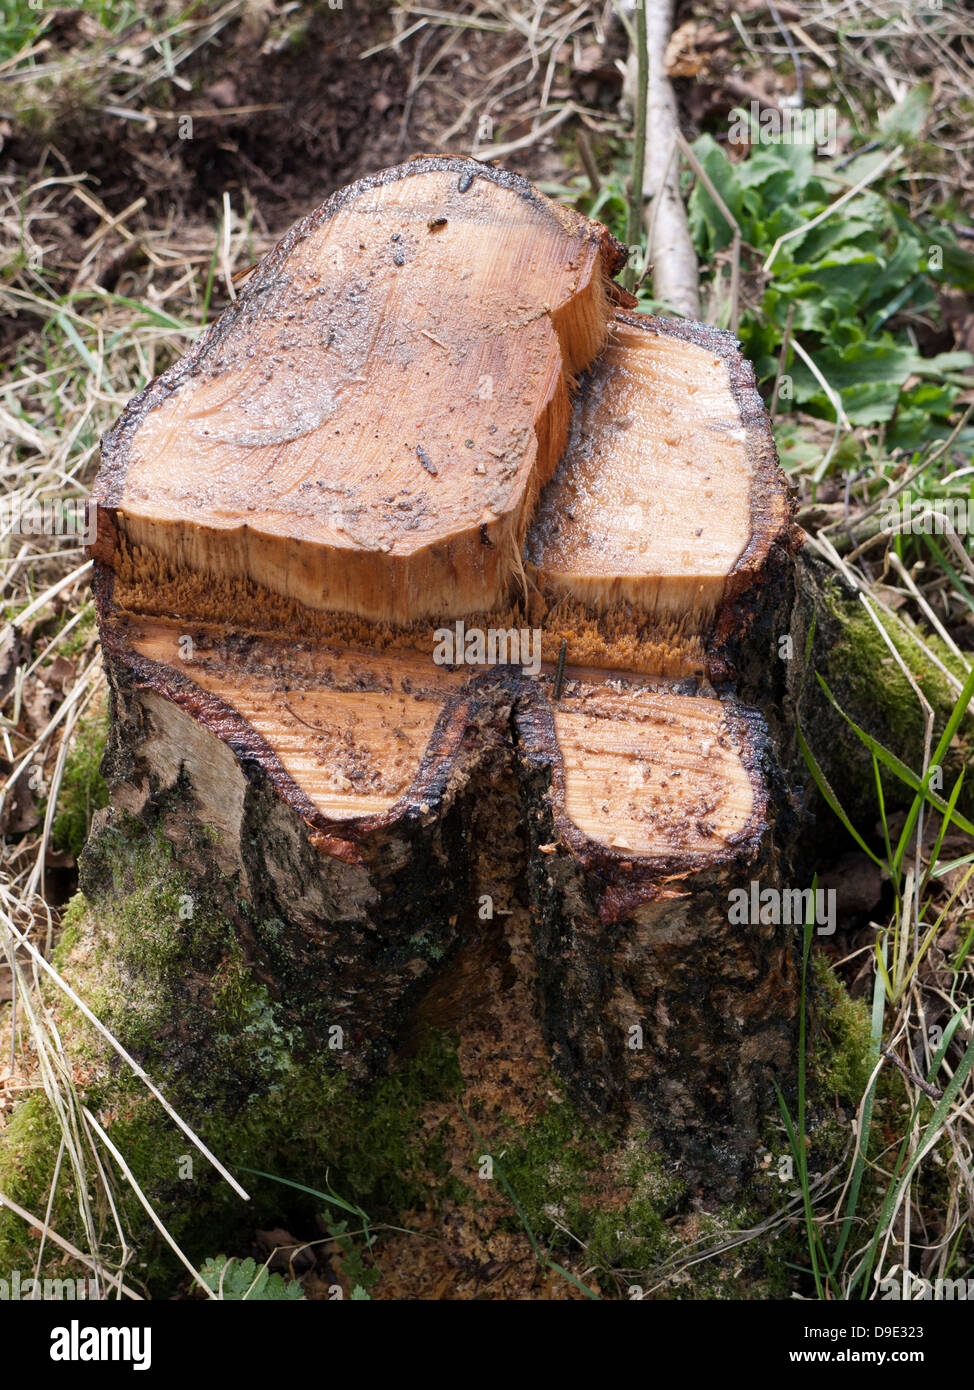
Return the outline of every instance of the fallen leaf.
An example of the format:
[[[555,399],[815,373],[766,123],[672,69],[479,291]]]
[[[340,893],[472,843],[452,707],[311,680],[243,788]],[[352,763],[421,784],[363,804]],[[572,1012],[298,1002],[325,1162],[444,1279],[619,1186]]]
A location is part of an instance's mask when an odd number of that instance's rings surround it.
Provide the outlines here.
[[[0,814],[0,834],[14,836],[23,834],[35,828],[39,823],[40,818],[29,782],[30,768],[24,770],[11,787]],[[4,759],[0,759],[0,776],[13,770],[11,764]]]
[[[18,665],[25,664],[28,654],[27,644],[20,631],[9,623],[0,634],[0,705],[5,700],[14,687]]]
[[[224,78],[205,89],[204,96],[215,106],[222,108],[229,108],[238,105],[238,95],[236,86],[231,78]]]
[[[840,918],[869,912],[879,902],[882,890],[882,876],[879,867],[864,854],[852,852],[844,856],[824,874],[820,877],[818,885],[820,889],[835,890],[837,914]]]
[[[58,686],[64,691],[74,684],[77,676],[76,664],[59,654],[44,672],[45,683],[51,686]]]
[[[52,717],[57,700],[57,692],[51,689],[43,680],[32,680],[24,683],[23,706],[28,726],[31,731],[39,733],[46,727]]]

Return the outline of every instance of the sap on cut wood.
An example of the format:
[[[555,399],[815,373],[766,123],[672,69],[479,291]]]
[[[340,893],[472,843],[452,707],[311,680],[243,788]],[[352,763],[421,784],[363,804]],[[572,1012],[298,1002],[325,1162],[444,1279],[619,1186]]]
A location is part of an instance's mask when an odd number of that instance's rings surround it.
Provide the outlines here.
[[[198,346],[134,400],[103,444],[94,573],[101,636],[112,693],[109,818],[128,812],[169,841],[191,881],[220,868],[234,885],[240,959],[282,1004],[280,1035],[324,1056],[329,1046],[315,1019],[341,1020],[352,1039],[333,1064],[363,1082],[389,1067],[444,979],[474,978],[487,952],[533,1001],[550,1057],[576,1098],[620,1120],[634,1117],[719,1182],[751,1161],[759,1109],[793,1058],[795,942],[728,923],[727,891],[758,876],[770,887],[787,868],[795,820],[765,714],[742,698],[738,670],[766,672],[769,636],[787,616],[793,536],[787,492],[753,374],[733,339],[713,328],[621,311],[631,300],[612,282],[626,254],[605,228],[551,202],[518,177],[468,159],[420,158],[341,190],[289,233]],[[500,915],[487,931],[476,904],[502,897],[522,919],[517,941]]]
[[[565,444],[571,383],[602,349],[612,308],[608,285],[622,252],[603,227],[555,205],[520,180],[483,166],[461,192],[465,161],[437,158],[415,161],[344,190],[291,232],[260,268],[237,302],[186,359],[134,402],[108,441],[98,500],[114,522],[120,546],[161,554],[173,567],[217,576],[246,577],[313,608],[405,621],[431,614],[458,615],[499,602],[515,569],[529,515]]]
[[[763,409],[743,378],[741,357],[726,336],[665,320],[619,315],[606,348],[585,379],[575,407],[568,448],[552,483],[546,488],[528,538],[527,557],[537,568],[541,586],[554,597],[570,596],[597,608],[623,600],[660,619],[685,619],[699,631],[714,617],[735,567],[748,548],[765,549],[789,521],[783,481],[765,456]]]

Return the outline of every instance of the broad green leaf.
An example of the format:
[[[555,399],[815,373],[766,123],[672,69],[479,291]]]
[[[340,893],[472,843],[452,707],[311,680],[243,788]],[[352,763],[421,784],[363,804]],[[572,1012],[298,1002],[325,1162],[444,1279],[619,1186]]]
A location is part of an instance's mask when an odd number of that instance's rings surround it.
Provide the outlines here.
[[[902,99],[880,114],[878,123],[880,131],[893,144],[902,139],[916,139],[921,135],[929,112],[931,89],[927,83],[917,83],[909,88]]]

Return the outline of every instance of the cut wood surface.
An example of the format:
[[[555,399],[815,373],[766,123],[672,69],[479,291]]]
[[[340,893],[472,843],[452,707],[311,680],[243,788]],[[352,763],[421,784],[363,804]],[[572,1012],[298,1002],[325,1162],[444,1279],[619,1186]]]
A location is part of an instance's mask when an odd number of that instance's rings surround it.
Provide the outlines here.
[[[760,565],[789,520],[785,488],[776,464],[764,409],[733,340],[697,325],[619,315],[607,347],[583,383],[575,408],[568,448],[552,483],[545,490],[529,535],[527,557],[536,567],[542,587],[553,595],[568,594],[596,607],[627,599],[649,615],[684,619],[699,631],[708,624],[727,593],[731,575],[744,558]]]
[[[477,610],[500,600],[516,567],[530,510],[562,453],[569,419],[569,385],[602,348],[612,307],[607,287],[622,253],[604,228],[555,205],[516,177],[465,160],[417,160],[344,190],[291,232],[262,265],[238,301],[186,359],[134,402],[107,443],[98,501],[117,530],[118,545],[154,551],[176,569],[251,579],[312,607],[396,620]]]
[[[775,554],[790,543],[791,529],[786,485],[778,468],[766,412],[754,385],[753,374],[733,339],[717,330],[667,319],[621,314],[614,319],[609,344],[579,385],[567,450],[541,495],[503,607],[468,614],[472,621],[503,629],[520,619],[513,609],[526,581],[534,600],[528,615],[541,626],[545,661],[555,662],[563,637],[568,643],[570,665],[597,665],[664,677],[699,676],[707,669],[707,641],[720,613],[740,595],[756,600]],[[393,645],[430,656],[437,622],[452,617],[452,605],[424,621],[394,624],[355,621],[353,614],[322,612],[239,574],[236,579],[168,565],[157,550],[123,545],[99,547],[115,577],[114,593],[121,608],[159,616],[237,625],[243,612],[251,629],[335,645]],[[110,470],[118,445],[110,436],[107,448]]]
[[[554,709],[554,728],[564,772],[563,812],[589,839],[630,855],[687,856],[720,854],[739,843],[761,818],[754,785],[741,757],[741,748],[729,727],[724,705],[715,699],[681,697],[665,691],[606,690],[605,686],[579,682],[572,698],[561,699]]]
[[[461,685],[461,675],[406,652],[383,653],[315,648],[218,630],[195,629],[189,647],[179,625],[158,621],[137,624],[129,634],[131,657],[145,660],[144,675],[188,707],[203,711],[197,692],[213,697],[222,708],[212,705],[214,725],[225,739],[249,741],[250,750],[291,799],[323,822],[382,815],[408,794],[416,780],[448,698]],[[172,682],[184,676],[177,691]]]
[[[490,685],[471,690],[464,668],[439,667],[408,650],[373,651],[309,646],[218,629],[196,628],[191,636],[170,621],[122,619],[114,635],[115,653],[136,668],[142,681],[204,720],[215,733],[259,763],[284,796],[322,831],[353,821],[359,833],[423,806],[429,772],[448,768],[466,728],[497,695]],[[559,812],[593,843],[649,859],[720,858],[763,827],[753,778],[741,756],[740,733],[728,724],[732,706],[718,699],[678,695],[670,685],[572,668],[557,703],[550,701],[553,673],[545,672],[532,695],[552,709],[555,746],[562,769]],[[504,681],[505,696],[515,702],[529,678],[511,674]]]
[[[274,947],[277,973],[288,939],[320,975],[313,997],[359,1024],[355,1075],[371,1075],[410,1024],[422,981],[462,950],[476,924],[472,904],[525,856],[518,891],[530,909],[534,962],[527,969],[552,1058],[580,1099],[639,1117],[704,1167],[718,1154],[752,1152],[757,1107],[789,1049],[795,1010],[791,943],[760,930],[737,939],[726,918],[729,888],[759,872],[774,883],[787,863],[791,820],[764,717],[736,697],[735,660],[760,664],[770,620],[788,622],[786,575],[793,535],[785,486],[753,375],[730,336],[704,326],[617,312],[627,298],[611,286],[622,256],[604,228],[553,205],[519,179],[465,159],[420,159],[339,192],[288,235],[198,347],[135,400],[105,441],[94,555],[100,628],[113,695],[111,774],[114,808],[156,823],[187,854],[201,826],[214,864],[286,926]],[[467,658],[459,616],[501,638],[495,662]],[[669,1024],[713,985],[720,1007],[703,1006],[678,1041]],[[633,1020],[643,1028],[659,1069],[626,1049]],[[740,1133],[710,1134],[716,1113]]]

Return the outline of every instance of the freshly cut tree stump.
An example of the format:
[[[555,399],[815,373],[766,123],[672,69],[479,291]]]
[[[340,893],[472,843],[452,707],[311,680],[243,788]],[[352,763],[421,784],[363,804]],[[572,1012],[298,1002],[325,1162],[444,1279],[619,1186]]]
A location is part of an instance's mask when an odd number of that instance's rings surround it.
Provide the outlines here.
[[[105,553],[148,550],[173,568],[253,581],[310,606],[358,614],[378,621],[463,613],[501,599],[518,565],[527,520],[541,485],[550,478],[563,448],[570,414],[569,385],[601,350],[611,314],[610,279],[623,253],[604,228],[556,206],[519,180],[488,167],[447,158],[412,162],[342,190],[291,232],[263,263],[244,294],[187,357],[138,398],[122,418],[107,448],[99,495],[105,526]]]
[[[729,924],[728,893],[754,879],[773,887],[787,870],[795,820],[763,715],[735,696],[735,666],[766,642],[770,614],[785,626],[794,531],[766,415],[736,343],[715,329],[616,311],[629,300],[610,280],[624,257],[605,229],[553,205],[520,179],[469,160],[425,157],[342,191],[288,235],[193,352],[135,399],[104,443],[94,554],[99,623],[112,692],[109,826],[126,812],[160,828],[190,876],[218,875],[234,889],[243,957],[272,993],[298,1052],[320,1051],[336,1025],[344,1040],[333,1061],[361,1080],[377,1073],[482,944],[493,896],[520,863],[515,890],[531,914],[532,962],[518,954],[553,1061],[574,1096],[614,1119],[640,1124],[710,1184],[734,1180],[752,1159],[760,1110],[791,1072],[797,1008],[794,931]]]
[[[698,325],[618,315],[609,342],[576,401],[568,449],[556,481],[546,491],[532,528],[528,548],[545,592],[604,607],[624,599],[653,617],[694,623],[701,629],[713,620],[719,606],[752,588],[774,544],[788,525],[788,508],[762,404],[748,367],[730,336]]]

